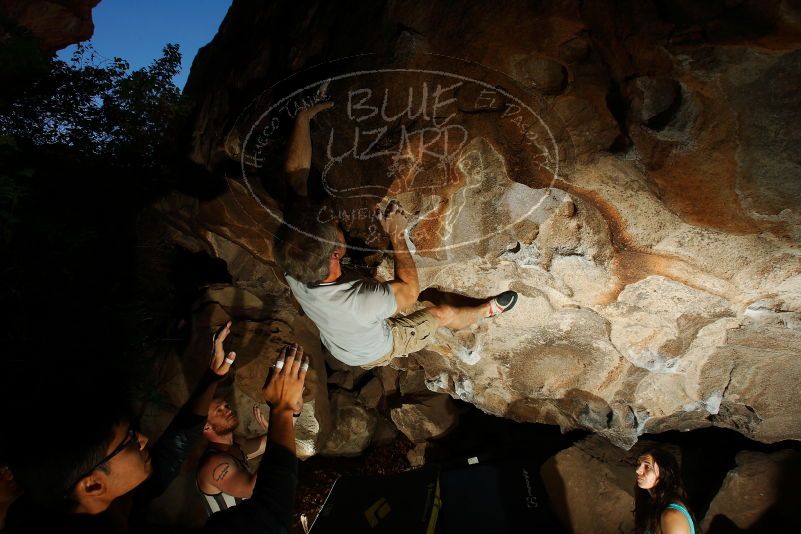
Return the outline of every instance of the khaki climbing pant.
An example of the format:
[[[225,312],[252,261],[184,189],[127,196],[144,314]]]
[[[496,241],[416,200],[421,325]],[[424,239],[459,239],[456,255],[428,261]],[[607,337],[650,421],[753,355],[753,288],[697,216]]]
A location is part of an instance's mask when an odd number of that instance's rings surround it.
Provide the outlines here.
[[[405,316],[395,317],[387,319],[393,338],[393,348],[389,353],[374,361],[360,366],[366,369],[388,365],[393,358],[400,357],[419,351],[433,341],[435,332],[438,327],[436,320],[428,309],[422,309]]]

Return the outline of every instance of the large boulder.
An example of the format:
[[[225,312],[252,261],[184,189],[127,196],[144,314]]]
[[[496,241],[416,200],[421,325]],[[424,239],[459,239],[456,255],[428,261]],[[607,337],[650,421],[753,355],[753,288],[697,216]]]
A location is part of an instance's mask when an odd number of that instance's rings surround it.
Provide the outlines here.
[[[741,451],[736,458],[737,466],[728,473],[719,491],[711,503],[702,524],[704,532],[715,533],[738,532],[780,532],[801,531],[801,520],[798,516],[798,512],[801,507],[801,494],[797,489],[797,482],[801,476],[801,452],[793,450],[783,450],[773,453],[765,453],[750,451]]]
[[[507,3],[464,2],[455,18],[450,3],[414,1],[405,4],[323,3],[309,11],[290,2],[234,5],[215,39],[197,56],[185,91],[195,102],[192,158],[229,181],[220,195],[200,202],[176,195],[160,205],[172,222],[176,241],[225,259],[238,283],[283,288],[272,264],[271,236],[281,220],[285,192],[278,179],[287,135],[296,111],[314,99],[323,83],[335,106],[313,122],[313,188],[329,197],[316,216],[341,222],[356,258],[384,278],[391,276],[391,255],[371,213],[375,205],[397,198],[413,219],[408,238],[429,301],[467,302],[513,288],[521,297],[514,311],[460,332],[438,331],[436,342],[416,356],[425,371],[425,387],[466,401],[497,416],[596,432],[620,447],[630,448],[643,433],[721,425],[766,443],[801,438],[801,405],[790,401],[801,394],[801,165],[797,157],[801,103],[801,25],[793,3],[718,2],[707,9],[689,8],[686,2],[605,2]],[[746,28],[742,20],[762,21]],[[354,28],[366,30],[353,40]]]

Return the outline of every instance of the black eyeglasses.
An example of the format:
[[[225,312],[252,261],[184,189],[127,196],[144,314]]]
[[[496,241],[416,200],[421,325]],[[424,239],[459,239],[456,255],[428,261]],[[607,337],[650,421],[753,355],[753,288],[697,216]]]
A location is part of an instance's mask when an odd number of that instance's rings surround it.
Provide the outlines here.
[[[65,494],[66,499],[74,486],[82,479],[90,474],[99,467],[112,459],[117,455],[127,448],[133,443],[138,441],[138,433],[132,425],[127,432],[127,437],[110,453],[94,465],[88,470],[75,479],[73,483],[67,487]]]

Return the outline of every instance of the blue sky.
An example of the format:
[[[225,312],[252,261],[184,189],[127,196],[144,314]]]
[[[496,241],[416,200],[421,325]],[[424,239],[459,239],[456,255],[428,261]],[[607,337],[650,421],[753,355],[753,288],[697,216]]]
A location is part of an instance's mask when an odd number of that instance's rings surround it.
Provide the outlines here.
[[[182,89],[187,79],[192,62],[198,50],[213,38],[230,5],[232,0],[102,0],[93,10],[94,32],[91,42],[98,53],[105,58],[120,57],[128,61],[133,69],[144,67],[160,56],[162,48],[168,43],[179,43],[182,56],[182,69],[174,81]],[[68,47],[57,54],[64,60],[70,57],[75,47]]]

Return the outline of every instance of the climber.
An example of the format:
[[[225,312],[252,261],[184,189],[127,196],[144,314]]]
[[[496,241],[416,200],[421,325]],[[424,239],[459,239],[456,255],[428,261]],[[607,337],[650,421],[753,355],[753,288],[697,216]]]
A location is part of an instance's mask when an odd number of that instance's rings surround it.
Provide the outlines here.
[[[695,520],[687,506],[687,498],[682,481],[678,463],[673,455],[665,450],[655,448],[647,451],[640,456],[637,461],[635,492],[635,531],[639,534],[695,534]]]
[[[476,306],[461,306],[441,305],[425,307],[405,316],[399,314],[417,302],[420,291],[416,267],[406,242],[408,220],[397,202],[390,202],[384,212],[377,211],[376,217],[389,237],[394,253],[394,279],[389,282],[381,283],[343,271],[341,261],[347,250],[343,231],[334,222],[322,221],[312,215],[319,212],[309,207],[307,180],[311,164],[310,120],[318,113],[333,106],[333,102],[323,102],[299,112],[290,138],[285,166],[289,190],[297,197],[287,201],[284,223],[276,236],[274,249],[276,261],[283,270],[292,293],[319,330],[322,342],[333,356],[348,365],[369,368],[386,365],[394,358],[417,352],[433,341],[436,329],[441,326],[456,330],[468,327],[483,318],[496,316],[513,308],[519,296],[513,291],[506,291]]]
[[[196,480],[197,488],[204,497],[204,502],[208,515],[235,505],[243,499],[250,498],[256,481],[256,474],[249,468],[248,461],[265,453],[267,434],[247,439],[234,438],[233,432],[239,424],[239,420],[235,412],[224,399],[218,398],[213,400],[210,406],[206,423],[203,429],[203,435],[209,443],[200,460]],[[254,417],[261,428],[266,431],[268,426],[258,405],[254,405],[253,410]]]

